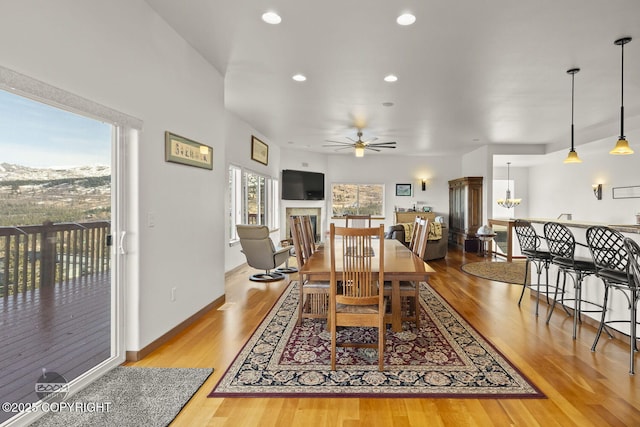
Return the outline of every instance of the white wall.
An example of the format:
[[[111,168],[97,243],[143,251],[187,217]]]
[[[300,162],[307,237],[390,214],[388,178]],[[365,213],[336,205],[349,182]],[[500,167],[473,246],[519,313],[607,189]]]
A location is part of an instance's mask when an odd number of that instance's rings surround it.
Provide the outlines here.
[[[281,152],[280,147],[266,138],[247,123],[232,113],[226,112],[225,141],[227,142],[225,175],[230,164],[267,176],[279,178],[280,172],[280,162]],[[242,254],[239,241],[229,245],[229,229],[225,226],[224,245],[225,249],[225,271],[228,271],[246,262],[246,257]],[[251,135],[255,136],[268,145],[268,165],[263,164],[251,159]],[[225,181],[224,190],[225,196],[224,200],[225,212],[228,212],[229,206],[228,188],[227,181]],[[271,237],[275,245],[280,239],[280,230],[274,230]],[[229,223],[225,214],[225,225]]]
[[[608,140],[580,146],[576,148],[583,163],[577,164],[562,164],[567,151],[550,154],[543,164],[529,167],[529,216],[543,218],[555,218],[561,213],[572,213],[573,220],[609,224],[635,224],[635,214],[640,212],[640,198],[628,199],[612,199],[612,187],[640,185],[640,173],[638,173],[638,150],[632,156],[615,156],[607,154],[615,143],[617,137],[613,136]],[[592,185],[596,183],[603,183],[603,198],[599,201],[593,196]]]
[[[225,162],[223,90],[223,78],[141,0],[84,1],[60,0],[27,0],[18,2],[4,2],[0,22],[0,64],[15,71],[138,118],[145,123],[137,144],[128,147],[130,155],[127,171],[131,201],[139,205],[140,217],[129,229],[130,247],[137,249],[127,264],[138,268],[138,282],[127,282],[126,350],[139,350],[224,293],[224,202]],[[170,131],[214,147],[214,171],[164,162],[164,133]],[[155,228],[146,227],[147,213],[155,214]],[[177,287],[177,301],[170,302],[171,287]]]

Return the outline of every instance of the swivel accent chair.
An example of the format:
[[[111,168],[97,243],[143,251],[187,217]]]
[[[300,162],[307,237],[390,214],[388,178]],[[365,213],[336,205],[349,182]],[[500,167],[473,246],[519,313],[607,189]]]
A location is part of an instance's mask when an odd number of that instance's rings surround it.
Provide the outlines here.
[[[255,274],[250,276],[250,280],[260,282],[269,282],[281,280],[285,279],[285,273],[278,271],[270,271],[287,262],[290,255],[290,247],[285,247],[280,249],[276,249],[269,235],[269,230],[267,226],[263,225],[237,225],[237,231],[242,249],[242,252],[246,255],[248,265],[254,268],[265,270],[265,273]],[[287,269],[286,273],[293,270]]]

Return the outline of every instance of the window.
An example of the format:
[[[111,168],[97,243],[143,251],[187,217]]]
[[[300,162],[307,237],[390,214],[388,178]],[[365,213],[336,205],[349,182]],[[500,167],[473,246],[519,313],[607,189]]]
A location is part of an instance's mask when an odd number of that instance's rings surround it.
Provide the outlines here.
[[[364,215],[369,214],[372,216],[384,216],[384,184],[332,184],[332,216],[342,216],[348,214],[357,214]]]
[[[279,228],[279,183],[277,179],[258,174],[252,171],[244,170],[237,166],[229,165],[229,234],[231,243],[238,240],[236,224],[255,224],[266,225],[272,230]]]

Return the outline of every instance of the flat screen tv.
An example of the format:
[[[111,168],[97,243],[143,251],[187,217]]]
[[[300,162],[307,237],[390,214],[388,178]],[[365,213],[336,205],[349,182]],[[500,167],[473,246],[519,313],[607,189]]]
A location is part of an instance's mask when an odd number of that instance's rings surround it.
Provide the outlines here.
[[[282,170],[282,200],[324,200],[324,173],[292,170]]]

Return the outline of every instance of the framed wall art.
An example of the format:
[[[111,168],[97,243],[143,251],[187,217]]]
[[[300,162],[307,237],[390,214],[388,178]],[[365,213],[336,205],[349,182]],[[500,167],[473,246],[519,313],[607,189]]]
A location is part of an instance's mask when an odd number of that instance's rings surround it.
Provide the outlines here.
[[[165,161],[187,165],[212,170],[213,168],[213,148],[167,131],[165,133]]]
[[[251,142],[251,159],[268,166],[268,145],[256,137],[252,135]]]
[[[396,196],[411,196],[412,192],[412,185],[410,184],[396,184]]]

